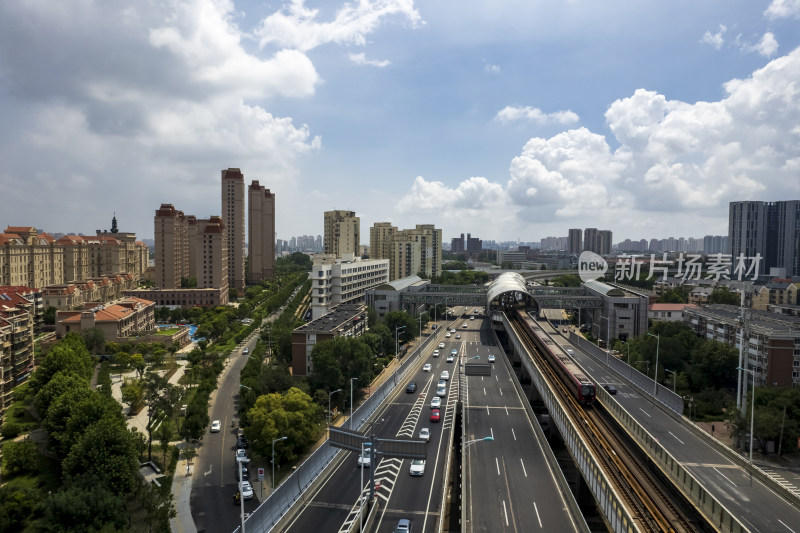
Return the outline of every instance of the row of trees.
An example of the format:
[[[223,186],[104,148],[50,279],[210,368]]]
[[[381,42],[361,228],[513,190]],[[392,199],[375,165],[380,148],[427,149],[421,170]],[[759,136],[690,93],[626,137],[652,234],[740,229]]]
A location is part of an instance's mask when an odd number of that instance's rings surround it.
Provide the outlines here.
[[[4,445],[5,471],[12,479],[0,492],[0,531],[21,530],[33,520],[40,531],[114,531],[128,528],[131,507],[144,506],[149,525],[160,531],[169,531],[168,519],[175,513],[168,485],[165,491],[141,484],[138,472],[139,457],[146,447],[143,436],[134,430],[129,430],[120,405],[111,397],[110,388],[91,389],[90,384],[95,364],[81,336],[71,333],[50,349],[29,384],[26,393],[41,421],[48,438],[45,456],[34,441],[10,442]],[[60,474],[50,484],[37,489],[17,489],[13,481],[13,476],[41,475],[43,470],[52,468],[51,462],[57,464]],[[21,487],[36,486],[22,483]]]

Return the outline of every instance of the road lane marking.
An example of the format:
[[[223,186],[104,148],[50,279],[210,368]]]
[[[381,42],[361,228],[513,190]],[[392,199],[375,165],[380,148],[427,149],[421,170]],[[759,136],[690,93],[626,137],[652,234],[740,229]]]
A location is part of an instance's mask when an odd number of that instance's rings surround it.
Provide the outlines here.
[[[788,530],[794,533],[794,530],[792,529],[781,520],[779,519],[777,520]]]
[[[500,476],[499,461],[497,457],[496,459],[496,463],[497,475]]]
[[[538,511],[538,507],[535,501],[534,503],[534,507],[539,525],[540,529],[544,528]]]
[[[652,418],[650,414],[645,411],[645,410],[640,407],[639,410],[650,418]]]
[[[509,524],[508,518],[508,514],[506,508],[506,503],[504,499],[502,503],[503,505],[503,514],[505,518],[505,525],[508,526]]]
[[[516,441],[517,439],[515,433],[515,431],[512,427],[512,435],[514,440]]]
[[[522,458],[520,458],[520,460],[523,472],[525,477],[527,478],[527,472],[525,468],[524,463]]]
[[[726,476],[716,468],[713,469],[716,471],[716,472],[730,483],[735,486],[736,484],[732,481]]]
[[[685,443],[670,431],[669,434],[671,435],[679,442],[683,445],[685,445]]]

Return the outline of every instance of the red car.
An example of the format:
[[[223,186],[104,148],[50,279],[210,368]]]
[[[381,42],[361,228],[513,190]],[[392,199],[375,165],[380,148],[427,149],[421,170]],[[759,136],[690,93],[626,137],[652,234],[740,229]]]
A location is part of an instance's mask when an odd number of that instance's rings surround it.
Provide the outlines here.
[[[431,411],[430,420],[432,422],[439,422],[440,420],[440,410],[438,409],[434,409]]]

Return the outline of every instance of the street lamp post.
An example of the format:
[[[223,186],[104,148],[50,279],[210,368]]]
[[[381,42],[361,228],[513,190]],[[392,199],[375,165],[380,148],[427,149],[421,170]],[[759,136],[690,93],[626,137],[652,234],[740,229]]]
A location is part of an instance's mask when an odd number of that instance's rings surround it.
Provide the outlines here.
[[[327,424],[329,428],[331,421],[331,416],[330,418],[331,412],[331,399],[332,395],[341,391],[343,389],[338,389],[328,393],[329,395],[329,405],[327,419],[328,417],[328,422]]]
[[[691,397],[683,396],[683,399],[688,400],[689,400],[689,416],[691,422],[692,420],[692,411],[693,397]]]
[[[404,329],[407,327],[405,326],[399,326],[395,328],[395,335],[396,339],[395,346],[395,357],[399,359],[398,335],[399,330]]]
[[[352,430],[353,405],[353,381],[359,379],[355,377],[351,377],[353,378],[350,378],[350,387],[351,391],[350,398],[350,407],[349,428]]]
[[[648,332],[647,335],[657,338],[657,342],[656,359],[654,371],[654,390],[653,397],[657,396],[657,384],[658,386],[657,380],[658,362],[659,352],[660,338],[660,334],[653,334]]]
[[[245,533],[244,512],[244,497],[242,493],[242,463],[250,461],[245,457],[237,457],[236,459],[238,467],[238,475],[239,479],[238,488],[240,504],[241,532]]]
[[[753,442],[754,420],[754,408],[755,386],[755,371],[750,369],[746,369],[738,366],[737,370],[741,370],[750,374],[752,378],[751,403],[750,437],[749,454],[749,460],[752,473],[752,454]]]
[[[669,369],[665,368],[665,372],[668,372],[673,374],[673,392],[677,391],[676,390],[677,372]]]
[[[274,490],[275,482],[274,478],[275,474],[275,443],[284,440],[288,439],[287,435],[279,438],[272,441],[272,475],[271,482],[273,492]]]
[[[610,353],[610,321],[608,317],[601,315],[600,314],[600,318],[605,320],[607,324],[607,332],[606,345],[607,361],[607,365],[609,365]]]
[[[471,440],[464,442],[462,448],[462,452],[468,446],[477,442],[484,441],[492,441],[495,439],[491,436],[487,436],[485,437]]]

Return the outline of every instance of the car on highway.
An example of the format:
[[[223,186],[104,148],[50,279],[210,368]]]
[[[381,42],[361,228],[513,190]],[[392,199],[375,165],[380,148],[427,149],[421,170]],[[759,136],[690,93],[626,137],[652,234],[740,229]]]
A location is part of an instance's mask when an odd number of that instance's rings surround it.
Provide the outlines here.
[[[447,338],[450,338],[451,337],[451,333],[449,332],[445,334],[446,339]]]
[[[431,408],[436,409],[440,408],[441,406],[441,398],[437,396],[435,396],[431,399],[430,406]]]
[[[449,371],[445,370],[444,369],[440,375],[440,380],[445,380],[445,381],[449,380],[450,376]]]
[[[436,395],[439,397],[445,397],[446,395],[446,385],[441,385],[437,387],[437,391]]]
[[[429,372],[432,370],[432,366],[430,363],[426,363],[422,368],[423,372]]]
[[[420,476],[424,475],[425,465],[425,459],[412,459],[411,462],[409,472],[411,476]]]
[[[359,467],[364,467],[369,468],[371,465],[371,448],[365,448],[363,456],[359,454],[357,461]]]
[[[458,350],[456,349],[452,349],[451,351],[451,355],[456,356],[458,355]]]
[[[435,350],[434,351],[432,355],[434,357],[438,357],[440,353],[441,352],[437,349]]]
[[[242,354],[244,355],[248,355],[249,353],[249,348],[245,348],[242,350]]]
[[[456,334],[455,338],[458,339],[462,338],[461,337],[461,335],[460,334]]]
[[[470,316],[470,320],[474,320],[474,316]]]
[[[466,322],[462,324],[462,328],[467,328],[468,326]]]
[[[395,529],[393,533],[411,533],[411,523],[409,519],[402,519],[399,520]]]
[[[249,481],[241,481],[239,484],[239,489],[242,499],[249,500],[253,498],[254,492],[252,487]]]
[[[490,354],[488,357],[488,362],[490,363],[494,363],[495,361],[495,356],[494,354]]]
[[[426,427],[427,428],[421,428],[420,432],[419,433],[418,438],[427,442],[430,440],[430,429]]]
[[[438,345],[438,348],[443,349],[445,346],[444,342],[440,342]]]
[[[616,395],[617,394],[617,390],[615,386],[610,384],[604,384],[603,387],[608,393],[612,395]]]
[[[440,420],[440,410],[438,409],[434,409],[431,411],[430,420],[432,422],[439,422]]]
[[[446,380],[440,378],[438,382],[437,387],[446,387],[447,383]]]
[[[455,362],[454,361],[454,356],[451,354],[450,356],[449,354],[446,361],[449,363]]]
[[[221,431],[221,424],[220,420],[215,420],[211,422],[210,432],[212,433],[216,433]]]
[[[413,382],[409,382],[406,388],[406,393],[413,393],[417,390],[417,386],[416,382],[411,381]]]
[[[451,333],[455,333],[456,331],[455,329],[451,329],[450,331]]]

